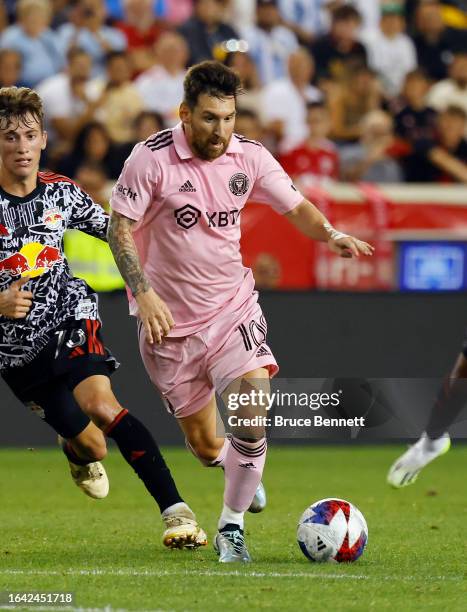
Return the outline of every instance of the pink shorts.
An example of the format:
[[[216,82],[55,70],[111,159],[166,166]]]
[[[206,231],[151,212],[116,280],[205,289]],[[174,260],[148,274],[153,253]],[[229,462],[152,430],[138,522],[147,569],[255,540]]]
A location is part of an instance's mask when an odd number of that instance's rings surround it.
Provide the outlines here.
[[[140,352],[147,372],[151,380],[159,391],[169,412],[178,418],[188,416],[197,412],[208,403],[215,392],[222,393],[230,382],[248,372],[258,368],[268,368],[271,377],[275,375],[279,369],[272,353],[266,342],[267,326],[265,318],[259,305],[255,293],[238,311],[218,316],[211,325],[194,334],[184,337],[165,338],[160,345],[148,343],[142,323],[138,323]]]

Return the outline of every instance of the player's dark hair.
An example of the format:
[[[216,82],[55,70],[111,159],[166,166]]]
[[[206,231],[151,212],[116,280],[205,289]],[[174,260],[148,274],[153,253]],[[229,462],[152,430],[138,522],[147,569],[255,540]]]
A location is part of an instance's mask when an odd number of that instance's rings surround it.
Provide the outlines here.
[[[206,94],[221,99],[231,97],[236,98],[241,92],[241,82],[237,73],[220,62],[210,60],[202,62],[191,67],[186,74],[184,81],[184,101],[191,110],[195,107],[201,94]]]
[[[1,129],[7,129],[15,119],[17,121],[28,127],[30,126],[26,119],[27,115],[32,115],[40,125],[41,130],[43,131],[44,115],[42,101],[36,91],[26,87],[11,86],[0,88],[0,125]]]

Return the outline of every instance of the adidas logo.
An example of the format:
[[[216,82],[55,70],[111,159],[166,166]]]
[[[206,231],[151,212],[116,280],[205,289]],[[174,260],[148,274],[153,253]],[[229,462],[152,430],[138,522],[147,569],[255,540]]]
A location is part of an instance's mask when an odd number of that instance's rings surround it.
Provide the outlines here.
[[[240,463],[239,466],[240,467],[248,469],[255,468],[255,464],[251,462],[247,462],[249,463]]]
[[[188,179],[179,189],[180,192],[196,192],[196,189]]]
[[[320,552],[326,548],[326,544],[322,541],[320,537],[318,535],[317,540],[317,550]]]
[[[265,347],[261,346],[260,346],[256,354],[256,357],[264,356],[266,355],[270,355],[271,353]]]

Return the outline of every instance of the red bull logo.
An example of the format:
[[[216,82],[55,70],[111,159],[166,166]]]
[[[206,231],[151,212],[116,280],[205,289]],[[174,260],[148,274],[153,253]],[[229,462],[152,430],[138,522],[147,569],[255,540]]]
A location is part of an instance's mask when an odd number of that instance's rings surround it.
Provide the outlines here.
[[[32,242],[22,247],[20,251],[0,261],[0,273],[8,273],[12,276],[30,276],[31,278],[40,276],[51,269],[57,262],[62,261],[62,257],[59,249],[51,246],[45,246],[36,242]]]
[[[63,220],[63,216],[58,208],[53,208],[45,211],[43,217],[43,222],[47,228],[51,229],[55,229],[59,227]]]

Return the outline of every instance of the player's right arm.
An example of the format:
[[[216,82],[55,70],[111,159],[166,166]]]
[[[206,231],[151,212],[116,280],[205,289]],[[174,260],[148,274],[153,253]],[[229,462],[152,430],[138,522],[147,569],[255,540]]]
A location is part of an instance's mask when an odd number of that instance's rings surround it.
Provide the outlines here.
[[[30,280],[29,277],[23,277],[11,284],[8,289],[0,292],[0,315],[4,316],[11,319],[21,319],[26,317],[30,310],[32,305],[33,293],[29,291],[22,290],[22,287]]]
[[[150,344],[161,342],[163,336],[167,335],[174,324],[172,316],[168,307],[152,288],[145,276],[132,235],[132,227],[136,222],[113,210],[110,219],[107,238],[117,265],[121,274],[132,293],[138,305],[138,315],[145,328],[147,338]]]

